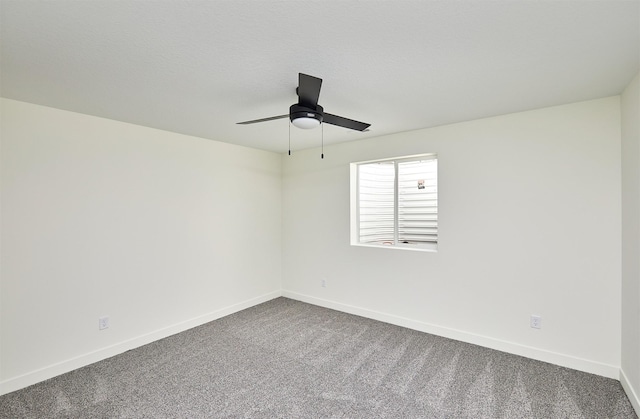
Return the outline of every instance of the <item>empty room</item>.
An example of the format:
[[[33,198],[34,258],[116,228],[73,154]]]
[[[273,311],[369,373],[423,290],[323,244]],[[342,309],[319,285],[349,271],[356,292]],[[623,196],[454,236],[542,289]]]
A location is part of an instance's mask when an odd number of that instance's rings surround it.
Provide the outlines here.
[[[0,0],[0,418],[236,418],[637,418],[640,413],[640,0],[281,1],[229,0],[86,1]]]

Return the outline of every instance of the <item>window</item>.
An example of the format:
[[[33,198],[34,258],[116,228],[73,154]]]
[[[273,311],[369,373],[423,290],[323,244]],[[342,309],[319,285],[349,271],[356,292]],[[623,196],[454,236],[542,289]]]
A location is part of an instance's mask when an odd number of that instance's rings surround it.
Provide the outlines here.
[[[423,155],[351,164],[352,184],[352,219],[351,240],[352,244],[379,246],[392,246],[404,248],[436,249],[438,238],[437,189],[437,158],[435,154]]]

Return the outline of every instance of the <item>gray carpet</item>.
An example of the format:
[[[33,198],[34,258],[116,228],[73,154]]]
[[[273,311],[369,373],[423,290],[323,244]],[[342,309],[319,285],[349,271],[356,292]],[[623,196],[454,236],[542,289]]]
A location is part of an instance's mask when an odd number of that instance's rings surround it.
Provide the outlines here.
[[[632,407],[617,381],[411,330],[283,298],[279,298],[252,308],[15,392],[0,397],[0,418],[198,418],[221,417],[271,418],[563,418],[636,418]]]

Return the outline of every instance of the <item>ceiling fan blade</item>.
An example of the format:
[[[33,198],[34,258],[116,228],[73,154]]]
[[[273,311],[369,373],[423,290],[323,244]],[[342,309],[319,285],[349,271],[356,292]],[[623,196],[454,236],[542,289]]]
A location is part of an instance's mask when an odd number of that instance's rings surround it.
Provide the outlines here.
[[[299,98],[299,103],[308,107],[315,108],[317,104],[319,97],[322,81],[322,79],[301,73],[299,73],[299,83],[297,91]]]
[[[355,130],[362,131],[366,130],[371,124],[361,122],[328,113],[324,113],[323,118],[323,122],[334,125],[346,128]]]
[[[289,117],[289,114],[285,114],[287,115],[283,115],[265,118],[254,120],[239,122],[237,124],[245,125],[263,122],[280,119],[287,118]]]

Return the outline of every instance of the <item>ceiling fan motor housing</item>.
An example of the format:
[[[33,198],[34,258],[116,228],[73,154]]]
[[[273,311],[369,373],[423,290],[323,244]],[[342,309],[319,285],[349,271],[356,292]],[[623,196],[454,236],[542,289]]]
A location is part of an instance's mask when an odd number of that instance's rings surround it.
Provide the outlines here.
[[[297,119],[302,118],[309,118],[314,119],[321,123],[323,122],[323,107],[319,105],[316,105],[315,108],[308,107],[300,104],[293,104],[290,108],[290,112],[289,116],[292,123]]]

